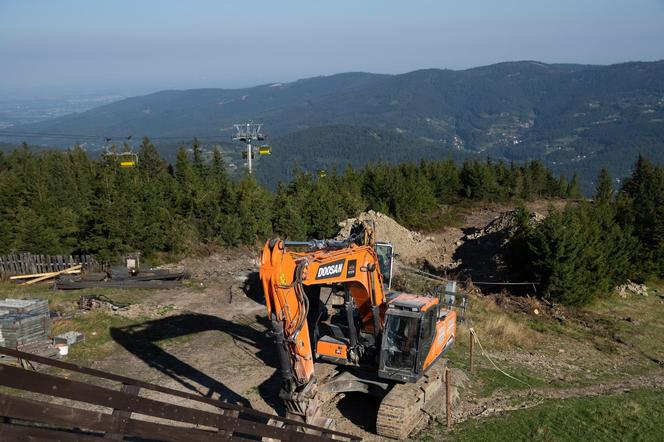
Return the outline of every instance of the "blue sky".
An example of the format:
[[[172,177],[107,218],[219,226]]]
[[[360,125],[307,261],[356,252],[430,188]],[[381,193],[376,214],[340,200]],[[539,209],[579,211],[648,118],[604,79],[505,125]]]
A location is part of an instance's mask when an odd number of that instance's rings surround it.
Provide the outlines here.
[[[635,60],[664,59],[664,0],[468,0],[464,1],[424,0],[397,1],[385,0],[283,1],[177,0],[57,0],[0,0],[0,95],[29,95],[108,91],[126,94],[143,93],[166,88],[237,87],[349,71],[396,73],[431,67],[461,69],[504,61],[530,59],[541,61],[604,64]]]

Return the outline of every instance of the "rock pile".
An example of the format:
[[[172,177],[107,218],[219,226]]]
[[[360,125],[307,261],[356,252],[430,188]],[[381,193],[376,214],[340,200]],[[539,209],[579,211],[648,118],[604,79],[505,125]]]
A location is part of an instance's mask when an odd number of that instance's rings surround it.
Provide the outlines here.
[[[491,221],[484,227],[472,233],[466,235],[464,239],[467,240],[475,240],[490,235],[500,233],[503,238],[503,242],[507,242],[512,237],[516,231],[517,226],[516,217],[516,211],[506,211],[508,212],[503,212]],[[546,216],[536,212],[530,212],[529,214],[531,223],[534,224],[541,222]]]
[[[631,295],[638,295],[648,297],[648,290],[646,285],[642,284],[635,283],[629,280],[628,279],[627,283],[616,287],[616,292],[619,297],[623,298],[627,298]]]

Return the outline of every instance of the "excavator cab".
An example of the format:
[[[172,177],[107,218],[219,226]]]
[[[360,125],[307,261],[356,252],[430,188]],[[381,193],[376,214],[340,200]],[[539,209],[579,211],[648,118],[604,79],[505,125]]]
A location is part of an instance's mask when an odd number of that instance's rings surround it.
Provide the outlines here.
[[[452,344],[456,330],[456,314],[448,309],[441,309],[437,298],[408,294],[399,294],[388,303],[385,319],[379,363],[379,377],[404,382],[416,382],[421,376]]]

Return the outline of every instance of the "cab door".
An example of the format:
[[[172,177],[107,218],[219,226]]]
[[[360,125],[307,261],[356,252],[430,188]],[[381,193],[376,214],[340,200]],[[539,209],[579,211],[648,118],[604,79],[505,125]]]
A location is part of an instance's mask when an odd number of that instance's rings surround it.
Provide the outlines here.
[[[422,316],[420,334],[420,350],[418,354],[417,372],[422,373],[426,368],[424,365],[426,361],[432,359],[428,357],[432,350],[437,333],[436,324],[436,319],[438,315],[439,306],[435,305],[426,310]]]
[[[383,280],[386,290],[390,290],[391,288],[392,275],[393,261],[393,248],[392,244],[384,242],[377,242],[374,247],[374,249],[378,257],[379,265],[380,272],[383,277]]]

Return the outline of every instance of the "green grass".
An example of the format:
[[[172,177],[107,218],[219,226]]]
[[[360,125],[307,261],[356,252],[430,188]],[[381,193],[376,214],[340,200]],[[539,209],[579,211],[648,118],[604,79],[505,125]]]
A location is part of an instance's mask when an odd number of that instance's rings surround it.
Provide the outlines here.
[[[76,317],[70,320],[62,320],[55,323],[53,329],[53,334],[63,333],[69,331],[76,331],[85,334],[85,341],[74,345],[69,348],[68,361],[84,363],[89,366],[91,362],[99,360],[113,352],[117,345],[110,334],[110,329],[142,323],[149,319],[145,318],[131,319],[116,315],[109,314],[102,312],[90,312]]]
[[[53,335],[71,331],[76,331],[84,333],[86,341],[71,346],[69,350],[68,361],[82,363],[88,366],[91,362],[99,360],[113,352],[117,345],[110,335],[110,328],[127,326],[144,322],[150,318],[141,318],[131,319],[101,311],[80,311],[77,307],[77,301],[81,296],[90,295],[104,295],[116,302],[132,304],[140,303],[150,296],[150,290],[92,289],[69,291],[55,291],[51,289],[52,284],[36,284],[32,286],[21,286],[12,282],[0,283],[0,298],[31,298],[48,299],[50,310],[59,312],[75,314],[71,319],[58,319],[53,322]],[[171,310],[173,306],[164,306],[158,313],[165,314]]]
[[[133,304],[138,303],[148,298],[151,292],[150,290],[144,290],[134,289],[130,290],[122,289],[109,289],[101,288],[78,290],[60,291],[52,290],[52,284],[37,284],[30,286],[22,286],[12,282],[2,282],[0,285],[0,298],[31,298],[48,299],[50,311],[65,311],[72,310],[81,296],[100,295],[104,295],[116,302]]]
[[[664,394],[658,391],[644,390],[637,390],[619,395],[557,400],[548,400],[538,406],[528,409],[509,412],[504,415],[476,420],[469,420],[459,424],[450,431],[439,424],[420,435],[419,439],[425,441],[443,440],[466,441],[580,441],[625,441],[629,440],[650,441],[662,440],[662,422],[664,422]]]

